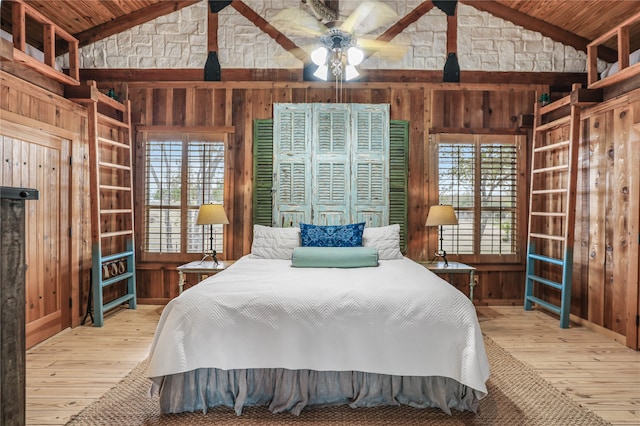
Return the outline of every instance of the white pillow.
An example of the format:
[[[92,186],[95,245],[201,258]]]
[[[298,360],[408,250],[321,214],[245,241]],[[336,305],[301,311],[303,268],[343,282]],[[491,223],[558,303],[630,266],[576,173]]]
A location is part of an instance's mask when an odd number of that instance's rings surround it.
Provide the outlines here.
[[[254,227],[252,247],[251,250],[253,257],[268,259],[284,259],[291,260],[294,247],[300,247],[300,230],[298,227],[282,228],[274,228],[255,224]]]
[[[400,224],[394,224],[389,226],[377,227],[365,227],[363,234],[362,243],[363,247],[374,247],[378,249],[378,255],[380,260],[385,260],[402,259],[403,256],[400,250]]]

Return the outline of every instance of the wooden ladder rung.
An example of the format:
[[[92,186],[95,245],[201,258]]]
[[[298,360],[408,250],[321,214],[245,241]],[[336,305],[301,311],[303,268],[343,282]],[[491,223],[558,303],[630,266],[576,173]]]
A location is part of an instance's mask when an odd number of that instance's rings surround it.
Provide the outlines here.
[[[561,308],[534,296],[528,296],[527,299],[537,304],[542,306],[551,311],[557,313],[555,314],[560,314],[561,312]]]
[[[112,163],[106,162],[100,162],[98,163],[100,167],[110,168],[122,170],[130,171],[131,167],[129,166]]]
[[[125,149],[130,149],[130,146],[124,143],[102,137],[98,137],[98,141],[101,143],[118,147]]]
[[[133,230],[126,230],[122,231],[116,231],[112,232],[102,233],[100,235],[101,238],[107,238],[125,235],[133,235]]]
[[[563,148],[569,146],[570,142],[570,141],[566,140],[568,141],[563,141],[539,147],[534,148],[533,152],[541,152],[546,151]]]
[[[548,123],[543,124],[535,128],[536,133],[537,132],[543,132],[550,129],[557,127],[559,127],[568,123],[571,121],[571,116],[566,116],[552,121]]]
[[[126,105],[112,98],[101,92],[98,92],[98,100],[103,103],[114,109],[122,112],[126,112]]]
[[[535,238],[545,239],[559,241],[565,242],[565,238],[562,236],[558,236],[546,234],[536,233],[532,233],[531,232],[530,237]]]
[[[534,190],[533,189],[532,194],[540,195],[545,194],[549,194],[566,193],[568,189],[564,188],[560,188],[558,189],[552,189],[538,190]]]
[[[127,294],[115,300],[108,303],[104,304],[102,310],[107,311],[117,306],[130,301],[135,300],[135,294]]]
[[[569,169],[569,165],[559,165],[557,166],[552,166],[538,169],[534,169],[533,168],[532,173],[536,174],[537,173],[546,173],[556,171],[565,171]]]
[[[121,274],[114,277],[103,280],[101,284],[103,286],[101,287],[106,287],[117,282],[123,281],[130,278],[134,276],[135,272],[127,272],[122,274]]]
[[[98,114],[98,121],[101,122],[110,124],[119,127],[127,129],[129,129],[129,124],[106,115],[99,113]]]
[[[125,191],[131,191],[131,187],[127,187],[110,185],[101,185],[98,187],[102,190],[106,190]]]
[[[106,256],[102,256],[100,260],[101,261],[100,263],[106,262],[123,258],[135,255],[133,251],[127,251],[125,252],[121,252]]]
[[[561,290],[562,288],[562,283],[561,283],[551,280],[539,276],[533,275],[527,275],[527,278],[553,288]]]
[[[104,210],[100,210],[100,214],[119,214],[132,213],[133,210],[131,209],[106,209]]]
[[[553,102],[540,108],[540,115],[544,115],[568,105],[570,105],[571,101],[571,97],[570,96],[566,96]]]
[[[566,215],[566,213],[560,212],[533,212],[532,210],[531,215],[534,216],[553,217],[565,217]]]
[[[563,266],[565,263],[563,259],[554,258],[546,256],[535,254],[529,254],[528,256],[530,260],[531,259],[553,264],[561,266]]]

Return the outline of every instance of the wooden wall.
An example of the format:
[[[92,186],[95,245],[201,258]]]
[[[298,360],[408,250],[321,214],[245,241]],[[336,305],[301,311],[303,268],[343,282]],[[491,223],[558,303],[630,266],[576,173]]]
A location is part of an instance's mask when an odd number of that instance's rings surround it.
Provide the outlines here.
[[[623,335],[638,334],[635,319],[625,317],[638,302],[638,251],[640,158],[640,96],[637,90],[583,111],[576,232],[576,243],[572,314]],[[29,186],[29,175],[38,176],[38,166],[59,167],[60,184],[55,191],[68,190],[68,198],[57,205],[56,234],[44,233],[57,250],[42,250],[43,255],[28,255],[29,270],[33,273],[34,298],[43,309],[31,317],[36,327],[53,330],[40,315],[47,316],[52,303],[60,308],[58,328],[78,324],[86,309],[91,262],[90,241],[91,234],[86,110],[52,91],[34,86],[5,72],[0,72],[0,133],[2,137],[2,170],[0,184]],[[109,87],[116,87],[119,94],[132,100],[132,123],[138,131],[160,127],[167,129],[200,129],[228,134],[226,206],[230,220],[224,250],[224,258],[236,259],[250,251],[252,231],[252,129],[254,119],[271,117],[273,104],[280,102],[333,102],[335,93],[332,87],[316,83],[292,82],[108,82]],[[429,205],[437,203],[437,188],[429,171],[433,168],[428,146],[428,135],[435,132],[492,132],[518,134],[518,117],[532,113],[537,95],[548,90],[546,85],[446,84],[423,83],[357,83],[344,90],[344,102],[390,103],[391,119],[410,120],[408,256],[418,260],[428,260],[437,246],[437,231],[424,226]],[[479,269],[475,302],[480,304],[521,303],[524,289],[524,265],[518,264],[475,264]],[[174,267],[195,257],[173,262],[140,262],[138,266],[138,298],[141,303],[165,303],[178,294],[178,276]],[[30,161],[29,147],[54,150],[60,161]],[[143,161],[138,157],[140,140],[136,133],[136,199],[140,200]],[[50,215],[37,213],[31,220],[33,229],[53,222]],[[51,269],[60,274],[61,290],[49,290]],[[461,276],[454,282],[462,291],[468,291],[465,277]],[[140,205],[136,205],[136,226],[139,233],[141,214]],[[66,296],[72,300],[72,308],[64,310]],[[73,158],[71,165],[64,161],[66,154]],[[523,185],[527,185],[528,176],[523,176]]]
[[[593,323],[630,338],[635,334],[636,345],[638,330],[635,319],[627,316],[633,304],[637,313],[639,300],[638,294],[640,225],[640,88],[628,94],[590,108],[583,109],[579,163],[574,258],[574,275],[572,294],[572,313]]]
[[[228,173],[225,205],[231,222],[228,226],[223,257],[236,259],[250,252],[252,233],[252,135],[254,119],[272,118],[273,103],[294,102],[334,102],[335,90],[331,85],[314,83],[218,83],[214,82],[152,83],[131,82],[126,89],[132,104],[132,121],[138,131],[158,128],[226,130],[232,132],[226,154]],[[428,154],[428,137],[430,132],[490,132],[520,134],[527,132],[518,129],[518,116],[532,114],[537,93],[542,93],[549,88],[541,85],[511,85],[387,83],[362,83],[349,86],[343,93],[343,101],[349,103],[389,103],[391,119],[409,120],[410,124],[408,256],[419,261],[429,259],[437,245],[437,231],[424,226],[429,206],[437,203],[437,185],[430,184],[431,159]],[[523,296],[523,280],[524,262],[516,265],[479,265],[478,284],[476,288],[476,303],[520,303]],[[139,262],[138,295],[141,302],[164,302],[178,293],[176,263]],[[136,160],[136,200],[143,200],[141,142],[138,137]],[[142,228],[141,205],[136,205],[136,227],[139,233]],[[468,284],[463,277],[455,284],[468,293]],[[197,259],[197,255],[180,259],[184,262]]]
[[[30,187],[40,190],[40,201],[27,201],[26,218],[27,235],[26,244],[26,294],[27,346],[29,347],[67,327],[78,325],[85,311],[89,285],[89,274],[91,262],[88,186],[88,153],[86,143],[86,109],[55,94],[0,70],[0,146],[2,166],[0,185]]]

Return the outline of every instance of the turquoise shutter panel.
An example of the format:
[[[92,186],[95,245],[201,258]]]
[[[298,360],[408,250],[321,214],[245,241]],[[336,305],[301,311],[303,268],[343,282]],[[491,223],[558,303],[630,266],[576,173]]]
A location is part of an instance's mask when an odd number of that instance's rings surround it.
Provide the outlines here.
[[[254,181],[253,188],[253,223],[266,226],[272,226],[272,214],[273,202],[272,198],[273,178],[273,119],[254,119],[253,140],[254,165],[253,172]]]
[[[354,127],[352,132],[351,175],[351,209],[353,222],[366,222],[367,226],[383,226],[389,224],[388,169],[389,141],[389,105],[373,105],[357,104],[352,106]]]
[[[390,120],[390,127],[389,152],[389,224],[400,224],[400,243],[401,251],[405,254],[407,247],[407,225],[408,193],[408,156],[409,134],[409,122],[402,120]]]
[[[321,225],[334,225],[345,224],[349,222],[349,202],[348,198],[349,188],[349,157],[350,117],[348,105],[344,104],[313,104],[313,136],[314,140],[312,181],[315,188],[312,204],[312,211],[313,223]]]
[[[311,115],[309,105],[301,104],[275,104],[274,109],[274,135],[278,135],[273,143],[274,167],[274,199],[273,220],[274,226],[282,227],[297,226],[301,222],[309,223],[311,219],[311,174],[311,160],[309,155],[311,147]]]

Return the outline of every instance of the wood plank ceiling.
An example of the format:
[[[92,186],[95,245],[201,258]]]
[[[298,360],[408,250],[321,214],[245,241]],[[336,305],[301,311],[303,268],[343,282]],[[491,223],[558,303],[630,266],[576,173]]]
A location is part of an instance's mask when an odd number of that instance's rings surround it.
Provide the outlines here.
[[[464,3],[531,30],[540,32],[556,41],[584,50],[587,44],[640,11],[640,0],[571,0],[567,1],[555,0],[460,0]],[[132,27],[191,5],[203,0],[104,0],[24,0],[79,40],[80,46],[84,46]],[[2,28],[11,33],[11,1],[3,1],[1,7]],[[38,46],[41,30],[27,22],[28,42]],[[632,41],[631,50],[640,49],[640,29],[632,29],[630,40]],[[615,60],[615,39],[607,45],[608,52],[601,56],[605,59]],[[233,0],[232,5],[238,10],[251,10],[242,4],[242,0]],[[432,0],[426,0],[415,9],[429,10],[432,5]],[[330,7],[339,7],[339,0],[327,1]]]

